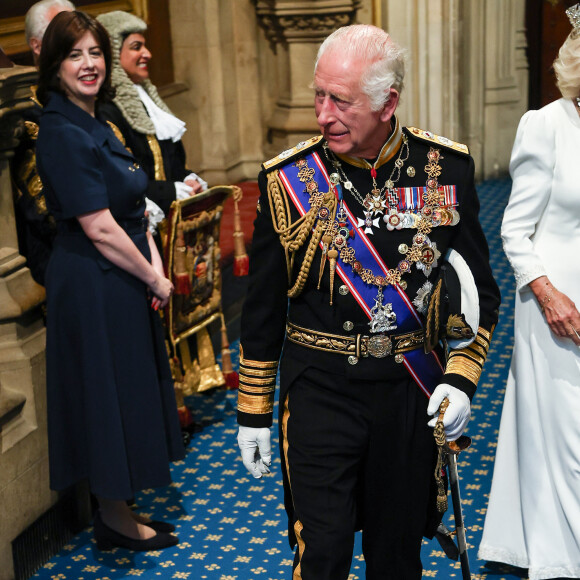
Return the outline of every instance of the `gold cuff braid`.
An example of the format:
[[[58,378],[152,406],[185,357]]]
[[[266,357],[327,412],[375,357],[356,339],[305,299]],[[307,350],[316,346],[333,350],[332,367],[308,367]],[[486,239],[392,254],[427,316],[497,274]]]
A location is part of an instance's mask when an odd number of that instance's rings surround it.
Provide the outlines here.
[[[244,358],[242,345],[240,345],[239,385],[238,390],[238,410],[245,413],[252,414],[264,414],[273,412],[274,397],[276,385],[276,379],[278,368],[278,361],[255,361]]]
[[[446,367],[445,374],[458,374],[464,377],[477,386],[487,354],[494,328],[490,331],[480,327],[473,343],[463,349],[453,350],[450,352]]]

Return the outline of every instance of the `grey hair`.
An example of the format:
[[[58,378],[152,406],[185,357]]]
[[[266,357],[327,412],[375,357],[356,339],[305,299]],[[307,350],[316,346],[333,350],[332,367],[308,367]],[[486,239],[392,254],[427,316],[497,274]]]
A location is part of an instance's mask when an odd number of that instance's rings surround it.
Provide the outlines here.
[[[390,35],[380,28],[370,25],[356,24],[340,28],[327,37],[319,48],[315,65],[315,71],[322,56],[328,52],[337,52],[343,55],[363,59],[369,63],[361,77],[361,89],[369,97],[372,111],[379,111],[390,99],[389,89],[394,88],[399,94],[403,91],[405,68],[405,51],[394,41]]]
[[[64,10],[75,10],[74,4],[68,0],[41,0],[31,6],[26,14],[25,21],[25,32],[26,42],[30,45],[31,38],[35,38],[41,41],[50,22],[49,14],[52,8],[61,8]]]
[[[553,66],[556,76],[556,84],[563,98],[571,98],[580,97],[580,35],[574,29],[568,36],[562,45],[559,51],[558,56],[554,62]]]

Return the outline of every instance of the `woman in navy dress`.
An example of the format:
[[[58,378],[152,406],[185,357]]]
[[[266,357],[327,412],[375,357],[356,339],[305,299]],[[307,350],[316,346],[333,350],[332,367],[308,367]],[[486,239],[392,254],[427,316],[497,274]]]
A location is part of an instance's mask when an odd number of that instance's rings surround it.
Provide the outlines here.
[[[174,288],[164,274],[161,259],[146,226],[144,193],[149,179],[98,115],[98,102],[110,95],[110,48],[107,33],[97,21],[79,11],[59,13],[51,22],[44,37],[40,61],[38,98],[44,106],[37,146],[37,162],[50,212],[57,220],[57,235],[46,275],[47,303],[47,382],[51,488],[61,490],[87,479],[100,507],[95,516],[95,537],[100,550],[118,546],[139,550],[160,549],[177,543],[177,537],[169,533],[175,528],[167,522],[152,522],[128,509],[127,502],[140,489],[170,484],[169,462],[183,458],[184,451],[178,422],[171,375],[157,309],[165,306]]]

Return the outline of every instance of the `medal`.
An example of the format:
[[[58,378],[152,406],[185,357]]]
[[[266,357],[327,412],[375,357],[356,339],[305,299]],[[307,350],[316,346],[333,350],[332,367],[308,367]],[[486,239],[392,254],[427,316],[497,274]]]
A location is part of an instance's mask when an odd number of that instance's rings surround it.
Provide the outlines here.
[[[396,315],[392,310],[392,304],[388,303],[383,306],[382,302],[383,298],[382,286],[379,286],[377,297],[375,299],[375,305],[371,310],[371,319],[369,323],[371,333],[379,333],[391,331],[397,328],[396,319]]]

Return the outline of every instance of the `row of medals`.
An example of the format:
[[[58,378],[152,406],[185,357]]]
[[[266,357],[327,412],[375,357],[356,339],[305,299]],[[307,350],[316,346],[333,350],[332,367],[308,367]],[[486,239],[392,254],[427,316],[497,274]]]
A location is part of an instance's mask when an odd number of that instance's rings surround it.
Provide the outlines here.
[[[363,228],[365,233],[373,234],[373,227],[379,229],[381,215],[388,231],[416,228],[422,217],[430,220],[433,227],[455,225],[460,221],[459,212],[454,208],[433,208],[426,205],[419,210],[407,210],[403,213],[396,208],[398,197],[394,190],[394,184],[388,180],[386,184],[387,194],[383,198],[380,191],[376,189],[366,196],[363,203],[365,219],[357,218],[359,228]],[[397,329],[396,316],[392,309],[392,303],[382,304],[383,298],[382,286],[380,286],[375,302],[375,306],[371,309],[370,331],[374,335],[369,339],[368,350],[372,357],[382,358],[390,354],[392,347],[392,340],[383,333]],[[413,241],[422,245],[424,258],[415,264],[428,278],[440,255],[435,243],[430,241],[428,236],[416,232]],[[417,298],[414,302],[421,312],[425,295],[427,295],[433,286],[427,281],[420,290]],[[346,227],[339,227],[337,236],[334,241],[337,247],[342,247],[350,235]],[[347,215],[341,204],[336,216],[337,222],[345,223]],[[328,177],[334,186],[342,181],[338,173],[333,173]],[[399,253],[406,255],[410,247],[403,243],[398,246]],[[352,192],[353,184],[348,180],[344,180],[343,187]],[[413,167],[409,167],[407,172],[410,177],[414,176],[415,171]],[[406,289],[406,282],[402,280],[399,284],[402,288]],[[391,202],[387,211],[387,201],[390,197]],[[356,364],[355,356],[350,364]]]

